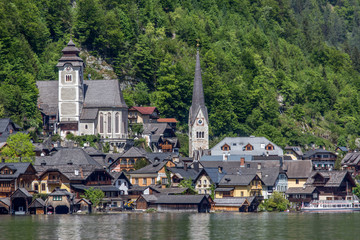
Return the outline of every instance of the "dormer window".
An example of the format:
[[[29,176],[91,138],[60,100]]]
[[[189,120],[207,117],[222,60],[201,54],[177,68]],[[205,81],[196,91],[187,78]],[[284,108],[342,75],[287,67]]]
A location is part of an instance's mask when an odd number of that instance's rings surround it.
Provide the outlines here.
[[[250,151],[254,150],[254,148],[249,142],[244,148],[245,151]]]
[[[266,150],[270,150],[270,151],[274,150],[274,146],[273,145],[269,143],[265,148]]]
[[[229,151],[230,150],[230,146],[228,144],[224,144],[221,148],[222,151]]]

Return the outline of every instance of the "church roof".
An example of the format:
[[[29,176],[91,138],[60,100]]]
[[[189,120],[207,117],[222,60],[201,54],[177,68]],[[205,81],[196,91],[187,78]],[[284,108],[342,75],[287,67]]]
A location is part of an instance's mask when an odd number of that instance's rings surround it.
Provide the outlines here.
[[[58,81],[37,81],[36,84],[39,90],[38,105],[38,106],[43,113],[47,115],[56,115],[58,111]]]
[[[57,67],[61,67],[64,66],[65,63],[71,63],[72,66],[82,66],[84,65],[83,61],[79,56],[80,51],[75,45],[71,39],[70,40],[67,46],[62,50],[63,54],[63,55],[59,60]]]
[[[197,52],[196,58],[196,62],[195,73],[193,89],[192,104],[190,108],[189,115],[190,124],[192,125],[195,121],[198,113],[200,109],[201,109],[204,115],[207,122],[208,122],[208,116],[207,109],[205,105],[205,101],[203,87],[201,73],[199,50]]]

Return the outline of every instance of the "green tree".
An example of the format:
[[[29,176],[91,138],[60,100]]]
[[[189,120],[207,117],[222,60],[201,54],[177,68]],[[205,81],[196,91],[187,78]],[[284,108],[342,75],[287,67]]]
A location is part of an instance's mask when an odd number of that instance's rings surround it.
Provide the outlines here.
[[[148,165],[148,161],[145,159],[139,159],[135,162],[134,169],[136,170],[140,169]]]
[[[1,152],[1,155],[6,158],[4,159],[8,162],[32,162],[34,159],[35,154],[34,149],[34,147],[31,141],[29,134],[25,134],[20,132],[17,133],[9,136],[7,140],[7,144]]]
[[[93,187],[88,188],[90,189],[85,189],[84,195],[81,195],[81,197],[86,199],[90,200],[93,205],[95,211],[96,208],[105,196],[105,194],[102,190],[93,188]]]
[[[192,179],[188,178],[189,179],[185,179],[180,182],[178,186],[179,187],[183,187],[188,189],[187,193],[188,191],[191,194],[197,194],[196,190],[195,192],[195,187],[194,187]]]
[[[269,197],[270,198],[265,200],[259,205],[259,209],[271,212],[274,211],[283,211],[287,210],[290,206],[290,204],[283,194],[276,191],[274,191],[272,195]]]

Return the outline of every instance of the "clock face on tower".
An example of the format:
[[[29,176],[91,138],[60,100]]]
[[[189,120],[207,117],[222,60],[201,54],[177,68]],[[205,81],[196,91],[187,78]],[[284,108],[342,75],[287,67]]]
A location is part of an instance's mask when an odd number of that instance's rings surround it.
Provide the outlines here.
[[[198,119],[197,121],[197,125],[203,125],[204,123],[203,119]]]

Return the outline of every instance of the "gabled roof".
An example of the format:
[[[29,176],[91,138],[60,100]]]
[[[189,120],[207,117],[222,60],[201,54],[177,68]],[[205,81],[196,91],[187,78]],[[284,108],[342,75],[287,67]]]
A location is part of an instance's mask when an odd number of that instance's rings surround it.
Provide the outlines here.
[[[75,165],[91,165],[99,167],[102,167],[99,163],[89,156],[83,149],[77,148],[63,148],[54,154],[55,155],[44,157],[40,157],[36,158],[35,163],[36,166],[41,165],[42,162],[45,162],[47,166],[51,166],[68,165],[70,164]]]
[[[154,202],[157,204],[198,204],[202,202],[204,198],[208,201],[207,196],[205,195],[159,195],[158,197],[157,195],[157,200]]]
[[[40,198],[38,198],[34,200],[33,201],[29,206],[29,208],[40,208],[45,206],[46,205],[45,201]]]
[[[161,162],[164,161],[171,160],[173,155],[177,155],[176,154],[168,152],[164,153],[146,153],[146,156],[148,160],[152,163],[153,163],[157,161]]]
[[[317,154],[329,154],[334,155],[336,154],[332,152],[324,149],[313,149],[311,150],[310,150],[304,153],[303,158],[304,159],[310,158],[312,155]]]
[[[286,194],[311,194],[315,191],[316,187],[308,186],[304,187],[306,188],[300,187],[291,187],[287,189]]]
[[[10,198],[13,199],[11,198],[21,197],[32,198],[32,195],[24,188],[18,188],[16,191],[11,194]]]
[[[146,135],[159,135],[160,138],[160,135],[165,133],[166,130],[174,131],[173,130],[167,123],[144,123],[143,126],[143,134]]]
[[[339,149],[339,150],[344,152],[348,152],[348,151],[347,147],[340,146],[336,148],[336,150]]]
[[[311,185],[314,183],[315,177],[318,174],[322,176],[323,178],[328,179],[325,184],[324,187],[339,187],[346,177],[352,184],[353,185],[348,187],[351,188],[357,186],[354,180],[351,176],[351,174],[347,171],[315,171],[313,172],[312,172],[306,183],[306,185]]]
[[[252,180],[256,178],[257,176],[257,174],[226,174],[221,180],[219,184],[219,185],[224,186],[232,186],[236,185],[241,186],[246,186],[250,184]]]
[[[309,177],[311,173],[313,168],[311,160],[294,160],[290,161],[285,161],[284,164],[283,162],[284,170],[288,171],[286,173],[289,179],[290,178],[307,178]]]
[[[150,115],[156,110],[158,109],[155,107],[140,107],[134,106],[130,108],[129,111],[137,111],[141,113],[143,115]]]
[[[10,207],[11,203],[10,198],[0,198],[0,202],[1,202],[5,205],[9,207]]]
[[[180,194],[188,190],[188,188],[184,187],[180,187],[164,188],[152,186],[150,186],[150,188],[161,194],[168,195]]]
[[[53,192],[48,195],[50,196],[67,196],[72,197],[72,194],[65,189],[56,189],[54,190],[53,191]]]
[[[226,171],[222,170],[222,172],[220,173],[218,168],[203,168],[199,173],[195,179],[194,180],[195,183],[199,177],[203,175],[201,174],[205,174],[211,178],[212,183],[218,184],[221,180],[226,174]]]
[[[154,163],[153,163],[146,166],[140,169],[130,172],[130,175],[137,174],[155,174],[159,172],[164,166],[166,166],[167,161],[162,162]]]
[[[115,181],[117,181],[119,179],[123,179],[128,182],[129,186],[131,186],[131,184],[129,180],[125,174],[124,172],[113,172],[109,173],[111,174],[113,178],[112,182],[114,185]]]
[[[287,146],[286,145],[285,150],[291,150],[297,154],[297,155],[302,156],[303,154],[303,153],[300,146]]]
[[[352,153],[347,153],[343,159],[342,158],[341,165],[354,166],[358,165],[360,160],[360,152],[350,152]]]
[[[12,125],[14,129],[14,131],[16,131],[20,129],[21,127],[16,124],[9,118],[1,118],[0,121],[0,133],[1,133],[5,132],[7,127],[9,126],[7,125]]]
[[[98,112],[98,108],[83,108],[81,113],[80,120],[95,120],[97,118]]]
[[[232,155],[242,155],[261,156],[272,155],[283,156],[283,152],[282,148],[268,140],[267,138],[263,137],[256,137],[250,136],[252,137],[226,137],[212,148],[211,149],[211,155],[219,155],[223,156],[224,151],[220,148],[225,144],[229,145],[231,149],[228,152]],[[265,148],[269,143],[274,146],[274,150],[266,150]],[[249,144],[253,146],[253,150],[245,150],[245,146]]]
[[[192,168],[188,168],[186,171],[183,167],[180,168],[176,167],[175,167],[168,168],[170,172],[171,172],[177,176],[177,177],[185,179],[189,179],[194,180],[197,176],[199,173],[199,172]]]
[[[44,114],[49,115],[57,115],[58,113],[58,81],[37,81],[36,84],[39,91],[38,100],[38,105],[40,109]]]
[[[132,147],[120,156],[123,158],[131,157],[135,157],[140,158],[142,157],[145,157],[147,153],[143,148],[133,147]]]
[[[244,205],[250,205],[250,204],[246,197],[226,197],[222,198],[215,198],[214,201],[216,206],[229,206],[240,207]]]
[[[20,175],[25,173],[29,167],[35,170],[30,162],[15,162],[13,163],[0,163],[0,169],[7,167],[13,170],[14,170],[14,174],[0,174],[0,180],[3,179],[11,179],[18,178]]]
[[[92,165],[55,165],[57,166],[51,165],[47,166],[49,165],[42,166],[36,165],[35,168],[40,174],[40,176],[46,171],[58,171],[61,173],[70,180],[86,180],[93,172],[98,171],[106,171],[101,167],[100,167]]]

